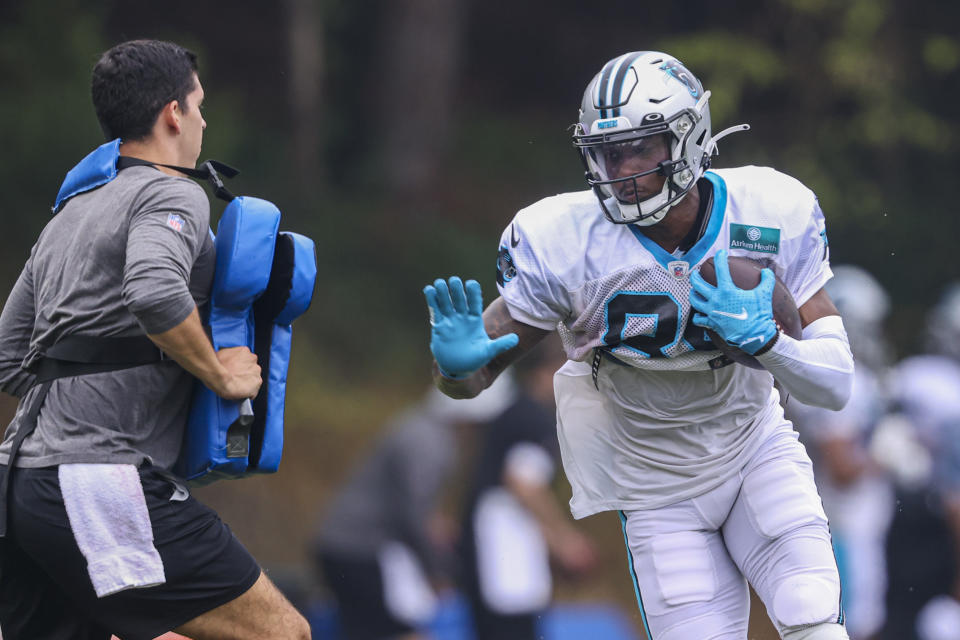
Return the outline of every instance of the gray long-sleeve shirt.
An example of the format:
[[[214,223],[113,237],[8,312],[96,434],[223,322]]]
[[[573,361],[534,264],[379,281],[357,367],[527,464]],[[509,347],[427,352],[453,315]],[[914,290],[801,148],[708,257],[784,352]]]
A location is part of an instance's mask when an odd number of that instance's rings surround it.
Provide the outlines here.
[[[34,377],[23,368],[42,356],[46,349],[66,335],[126,336],[165,332],[181,323],[196,307],[207,303],[216,258],[209,230],[209,203],[203,189],[190,179],[169,176],[152,167],[127,168],[108,184],[72,198],[42,231],[0,315],[0,390],[22,398],[20,406],[0,446],[0,464],[5,464],[25,406],[38,387],[31,388]],[[193,378],[171,360],[124,370],[55,379],[39,414],[36,431],[24,441],[15,464],[22,467],[40,467],[68,463],[140,463],[147,461],[168,469],[179,455]]]

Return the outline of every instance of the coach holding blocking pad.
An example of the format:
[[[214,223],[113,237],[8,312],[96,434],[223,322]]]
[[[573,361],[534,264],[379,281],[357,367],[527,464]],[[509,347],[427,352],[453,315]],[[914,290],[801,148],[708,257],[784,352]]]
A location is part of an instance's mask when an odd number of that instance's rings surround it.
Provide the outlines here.
[[[92,93],[97,116],[108,140],[119,139],[119,154],[151,163],[113,171],[101,185],[68,198],[43,230],[5,304],[0,321],[0,389],[21,399],[0,451],[0,626],[5,640],[72,638],[108,640],[113,633],[125,640],[150,639],[172,629],[193,638],[309,638],[309,626],[262,573],[258,565],[212,510],[196,501],[169,471],[180,450],[194,375],[222,398],[238,400],[255,396],[262,382],[256,358],[246,347],[213,351],[198,313],[208,301],[215,260],[209,225],[209,204],[202,188],[173,169],[159,165],[195,166],[206,124],[201,113],[204,94],[198,77],[196,55],[172,43],[142,40],[123,43],[104,53],[93,70]]]

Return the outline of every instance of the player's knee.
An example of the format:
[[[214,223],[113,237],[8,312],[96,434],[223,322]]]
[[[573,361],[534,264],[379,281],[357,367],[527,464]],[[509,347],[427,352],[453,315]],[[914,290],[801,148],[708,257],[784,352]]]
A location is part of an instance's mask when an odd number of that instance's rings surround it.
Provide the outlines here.
[[[810,626],[784,630],[782,637],[785,640],[849,640],[849,636],[844,626],[834,622],[828,622]]]
[[[772,606],[773,616],[781,629],[804,627],[826,623],[836,623],[839,617],[840,584],[835,576],[827,576],[808,574],[787,577],[777,588],[774,594]],[[808,636],[819,640],[821,636]],[[827,639],[834,636],[822,636]]]

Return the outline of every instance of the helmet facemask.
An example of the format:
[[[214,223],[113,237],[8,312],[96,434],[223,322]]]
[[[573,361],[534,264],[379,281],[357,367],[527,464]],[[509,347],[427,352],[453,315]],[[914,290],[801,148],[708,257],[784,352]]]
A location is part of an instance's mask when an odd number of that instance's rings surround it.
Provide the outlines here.
[[[576,124],[574,143],[578,148],[585,167],[588,185],[593,189],[607,218],[614,223],[623,224],[631,223],[643,226],[655,224],[664,218],[668,210],[689,192],[709,165],[709,158],[704,146],[709,136],[709,112],[707,108],[708,91],[694,107],[677,112],[667,120],[660,114],[648,114],[641,126],[585,135],[583,122]],[[632,158],[641,158],[651,145],[659,147],[652,139],[662,135],[667,141],[668,157],[647,170],[625,174],[621,167],[630,163]],[[664,176],[664,184],[659,192],[638,199],[637,194],[641,192],[637,179],[654,174]],[[629,126],[629,119],[619,116],[618,126]]]

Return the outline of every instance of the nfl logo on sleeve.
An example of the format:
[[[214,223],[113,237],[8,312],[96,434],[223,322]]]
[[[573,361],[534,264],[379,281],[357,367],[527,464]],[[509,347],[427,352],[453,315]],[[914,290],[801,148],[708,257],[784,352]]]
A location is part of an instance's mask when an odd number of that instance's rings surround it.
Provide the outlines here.
[[[178,232],[182,232],[184,221],[182,217],[176,214],[170,213],[166,221],[166,225]]]

